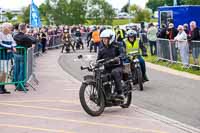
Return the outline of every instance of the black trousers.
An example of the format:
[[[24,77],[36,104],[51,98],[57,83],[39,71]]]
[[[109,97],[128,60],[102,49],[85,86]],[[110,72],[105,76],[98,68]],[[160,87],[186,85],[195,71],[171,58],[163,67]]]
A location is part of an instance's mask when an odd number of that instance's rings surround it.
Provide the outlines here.
[[[123,72],[122,74],[122,67],[117,67],[113,69],[110,71],[110,72],[113,79],[115,83],[115,92],[121,93],[122,91],[122,83],[121,82],[123,74],[122,76]]]
[[[42,52],[43,54],[46,50],[46,40],[45,42],[41,42],[42,46]]]

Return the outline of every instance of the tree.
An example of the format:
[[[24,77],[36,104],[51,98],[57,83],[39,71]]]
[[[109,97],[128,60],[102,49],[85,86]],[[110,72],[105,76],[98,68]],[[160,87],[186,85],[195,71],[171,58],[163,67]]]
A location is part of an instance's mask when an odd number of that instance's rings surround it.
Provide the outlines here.
[[[129,3],[128,3],[122,7],[121,12],[125,12],[128,13],[129,11]]]
[[[113,19],[116,15],[114,9],[112,8],[112,4],[111,6],[108,2],[104,1],[102,4],[102,6],[104,10],[103,11],[103,15],[102,24],[104,24],[111,25],[113,21]]]
[[[72,1],[64,0],[53,0],[49,1],[52,2],[51,9],[51,16],[56,24],[58,25],[62,24],[66,24],[70,25],[75,24],[82,24],[84,23],[86,19],[85,20],[86,11],[87,1],[85,0],[70,0]]]
[[[30,4],[29,6],[22,9],[22,13],[23,11],[21,18],[22,16],[22,22],[25,23],[29,23],[30,9]]]
[[[185,5],[200,5],[200,1],[198,0],[181,0],[183,1]]]
[[[158,10],[156,9],[160,6],[169,5],[167,6],[172,6],[173,4],[173,0],[149,0],[146,5],[146,7],[150,8],[150,10],[151,8],[153,12]]]
[[[151,14],[149,10],[147,9],[143,9],[136,5],[132,5],[130,8],[130,10],[133,14],[133,16],[135,16],[133,20],[135,22],[140,22],[145,21],[149,22],[151,18]]]
[[[16,15],[10,12],[6,12],[5,15],[8,19],[9,22],[10,20],[11,22],[12,18]]]
[[[146,7],[147,7],[153,10],[153,12],[156,11],[159,6],[164,6],[165,5],[172,6],[173,4],[173,0],[149,0],[146,5]],[[200,1],[198,0],[177,0],[177,4],[180,5],[200,5]]]
[[[44,4],[43,2],[39,7],[39,10],[41,18],[42,21],[49,25],[50,23],[51,10],[52,10],[50,5],[50,1],[48,0],[46,0]]]
[[[109,3],[104,0],[89,0],[88,3],[88,14],[87,16],[92,19],[94,19],[93,24],[104,24],[111,25],[114,17],[115,15],[114,9],[112,7]]]

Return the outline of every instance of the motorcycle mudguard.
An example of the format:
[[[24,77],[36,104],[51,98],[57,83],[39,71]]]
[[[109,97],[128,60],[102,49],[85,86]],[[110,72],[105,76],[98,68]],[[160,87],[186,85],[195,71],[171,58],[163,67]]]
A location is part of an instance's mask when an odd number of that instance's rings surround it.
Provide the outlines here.
[[[94,76],[92,75],[87,75],[82,78],[84,79],[83,83],[88,84],[95,84],[96,83],[94,79]]]

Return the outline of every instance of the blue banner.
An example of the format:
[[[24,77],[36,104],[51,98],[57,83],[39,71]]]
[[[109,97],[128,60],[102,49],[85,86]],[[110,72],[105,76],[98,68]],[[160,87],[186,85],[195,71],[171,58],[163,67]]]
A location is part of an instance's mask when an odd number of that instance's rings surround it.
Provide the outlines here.
[[[32,1],[32,2],[30,6],[30,26],[36,28],[37,27],[41,27],[42,25],[41,26],[40,14],[38,8],[35,4],[33,0]]]

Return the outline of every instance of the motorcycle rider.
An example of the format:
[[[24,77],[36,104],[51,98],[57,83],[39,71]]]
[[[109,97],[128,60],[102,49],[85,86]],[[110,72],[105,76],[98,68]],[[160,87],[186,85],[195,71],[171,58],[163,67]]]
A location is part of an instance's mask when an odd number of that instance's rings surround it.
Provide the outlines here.
[[[118,42],[122,42],[123,40],[124,38],[125,40],[125,30],[121,29],[120,28],[118,25],[116,32],[116,38]]]
[[[111,30],[109,29],[105,29],[100,35],[101,40],[102,39],[103,46],[99,49],[97,60],[104,59],[112,59],[119,56],[120,55],[120,51],[119,46],[115,41],[115,33]],[[125,97],[122,94],[122,82],[121,84],[122,76],[122,64],[120,60],[116,61],[114,61],[111,63],[105,65],[105,72],[107,73],[111,73],[111,75],[115,83],[115,90],[114,97],[117,98],[122,99]]]
[[[77,37],[77,43],[80,43],[75,45],[81,45],[82,49],[84,49],[84,45],[81,38],[81,33],[79,28],[77,28],[75,34],[76,39]]]
[[[124,40],[125,45],[126,49],[126,54],[129,54],[127,53],[138,51],[139,53],[141,48],[139,44],[139,39],[137,39],[137,32],[133,30],[129,30],[127,33],[127,39]],[[143,80],[145,81],[149,81],[146,74],[146,68],[144,58],[143,60],[142,56],[139,56],[137,57],[140,63],[141,69],[143,76]]]
[[[73,44],[72,46],[71,40],[71,36],[69,32],[69,29],[65,29],[64,31],[63,38],[62,39],[64,44],[62,48],[61,53],[63,53],[63,51],[66,47],[66,49],[69,48],[70,50],[70,45],[75,53],[75,50]],[[68,46],[67,47],[67,45],[68,45]]]
[[[100,42],[100,34],[99,30],[95,27],[93,30],[92,37],[94,49],[95,54],[97,51],[98,46],[99,48]],[[90,51],[91,53],[92,48],[91,46]]]

